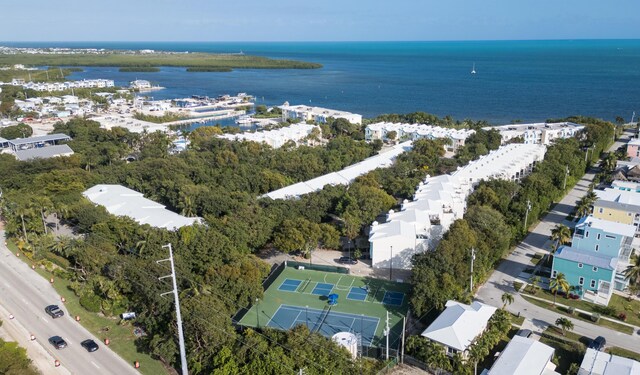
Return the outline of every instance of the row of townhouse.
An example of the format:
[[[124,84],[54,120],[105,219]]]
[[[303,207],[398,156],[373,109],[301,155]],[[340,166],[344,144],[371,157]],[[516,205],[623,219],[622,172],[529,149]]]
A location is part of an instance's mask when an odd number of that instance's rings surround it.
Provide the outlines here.
[[[226,134],[217,136],[220,138],[236,141],[250,141],[267,144],[273,148],[277,148],[281,147],[288,142],[292,141],[298,144],[303,140],[312,134],[315,130],[320,131],[318,126],[306,124],[296,124],[290,126],[268,131],[251,132],[247,132],[235,134]]]
[[[345,119],[351,123],[356,124],[362,124],[362,115],[348,112],[318,107],[315,107],[303,105],[290,105],[287,101],[283,105],[278,107],[282,110],[282,121],[293,120],[299,120],[302,122],[326,123],[329,118],[339,119],[340,118]]]
[[[37,91],[61,91],[78,88],[105,88],[114,87],[114,81],[106,79],[92,79],[75,81],[57,82],[26,82],[21,79],[13,79],[9,85],[20,86],[26,89],[31,89]]]
[[[547,146],[541,145],[512,144],[503,146],[472,162],[450,175],[428,176],[418,186],[412,201],[404,200],[399,211],[390,210],[384,223],[373,222],[369,232],[370,252],[373,268],[392,268],[411,269],[413,255],[434,248],[453,222],[463,217],[466,207],[466,199],[476,184],[483,180],[494,178],[518,181],[531,172],[536,164],[543,160]]]
[[[517,138],[522,138],[523,143],[528,144],[541,144],[548,145],[557,139],[571,138],[577,136],[585,127],[582,125],[570,122],[560,122],[558,123],[542,123],[516,124],[484,127],[483,130],[490,130],[494,129],[499,131],[502,138],[502,144],[507,143]]]
[[[383,122],[368,125],[365,129],[365,140],[369,142],[376,140],[388,141],[393,140],[405,141],[410,140],[414,141],[420,139],[446,139],[449,143],[444,147],[448,151],[456,152],[458,148],[464,146],[466,139],[471,135],[475,133],[475,130],[446,128],[424,124],[395,123]],[[389,139],[389,133],[395,132],[393,139]]]

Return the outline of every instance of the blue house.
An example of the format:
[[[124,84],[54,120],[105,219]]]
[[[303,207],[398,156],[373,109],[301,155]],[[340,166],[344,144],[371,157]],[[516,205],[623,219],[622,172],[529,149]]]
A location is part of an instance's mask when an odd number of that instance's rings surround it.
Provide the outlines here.
[[[624,290],[628,284],[623,273],[629,263],[630,256],[633,250],[632,243],[636,229],[633,225],[612,222],[588,216],[581,219],[575,228],[571,246],[562,246],[554,254],[551,277],[555,278],[558,273],[563,273],[569,283],[583,299],[596,303],[607,305],[610,299],[614,289]]]

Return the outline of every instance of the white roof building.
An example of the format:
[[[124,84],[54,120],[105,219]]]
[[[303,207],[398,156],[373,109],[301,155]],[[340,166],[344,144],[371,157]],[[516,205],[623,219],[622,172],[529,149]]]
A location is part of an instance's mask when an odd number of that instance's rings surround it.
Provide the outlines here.
[[[483,127],[483,130],[488,130],[495,129],[499,131],[502,137],[502,144],[506,143],[515,138],[522,137],[525,144],[541,144],[548,145],[553,141],[557,139],[568,138],[576,136],[579,132],[585,128],[584,125],[568,122],[562,122],[558,123],[543,123],[515,124]]]
[[[282,110],[282,120],[286,121],[289,119],[294,120],[298,119],[303,122],[311,121],[313,122],[324,123],[331,117],[336,119],[341,118],[345,119],[351,123],[356,124],[362,124],[362,115],[348,112],[318,107],[314,107],[303,105],[299,105],[291,106],[287,101],[283,105],[278,107]]]
[[[411,142],[406,142],[395,146],[390,150],[371,157],[347,167],[340,171],[326,174],[304,182],[300,182],[271,192],[262,196],[274,199],[281,199],[296,198],[306,194],[321,190],[327,185],[348,185],[358,177],[378,168],[386,168],[392,165],[396,157],[408,150],[412,147]]]
[[[475,338],[482,334],[486,328],[489,320],[498,308],[475,301],[470,306],[450,299],[446,304],[446,308],[426,330],[421,335],[446,347],[448,356],[459,352],[464,354],[473,342]]]
[[[551,362],[554,352],[553,348],[537,341],[533,339],[520,336],[514,336],[489,371],[482,372],[483,374],[492,375],[561,375],[555,371],[556,366]]]
[[[36,159],[45,159],[54,157],[69,156],[74,155],[73,151],[68,145],[64,144],[62,145],[54,145],[43,147],[36,148],[32,148],[21,150],[14,151],[16,158],[21,161],[26,161]]]
[[[127,216],[142,225],[147,224],[153,227],[174,230],[197,223],[201,223],[202,219],[198,217],[186,217],[165,209],[165,206],[145,198],[143,194],[120,185],[96,185],[83,192],[83,195],[93,203],[105,207],[108,212],[114,215],[121,216]]]
[[[640,183],[636,182],[628,181],[614,180],[611,184],[611,188],[616,190],[627,191],[638,193],[640,192]]]
[[[297,144],[312,133],[314,129],[319,129],[318,126],[306,124],[295,124],[293,125],[273,130],[256,132],[247,132],[235,134],[226,134],[220,135],[217,137],[234,141],[250,141],[267,144],[273,148],[280,148],[289,141],[293,141]]]
[[[614,355],[588,348],[586,352],[577,375],[635,375],[640,374],[640,362],[630,359]]]
[[[418,185],[412,201],[405,200],[401,206],[400,212],[390,211],[384,223],[374,222],[371,227],[369,238],[372,263],[373,268],[394,268],[411,269],[413,255],[434,248],[453,222],[463,217],[466,207],[466,199],[476,184],[483,180],[494,178],[518,181],[532,171],[533,166],[544,158],[547,146],[541,145],[511,144],[501,147],[459,169],[451,175],[428,176]],[[408,225],[391,224],[395,221],[405,221]]]
[[[396,132],[395,140],[400,140],[437,139],[442,138],[450,140],[451,144],[446,146],[447,150],[454,151],[465,144],[466,138],[475,133],[475,130],[467,129],[461,129],[447,128],[430,125],[422,124],[394,123],[381,122],[368,125],[365,129],[365,141],[372,141],[377,139],[387,141],[388,139],[387,134],[392,131]]]

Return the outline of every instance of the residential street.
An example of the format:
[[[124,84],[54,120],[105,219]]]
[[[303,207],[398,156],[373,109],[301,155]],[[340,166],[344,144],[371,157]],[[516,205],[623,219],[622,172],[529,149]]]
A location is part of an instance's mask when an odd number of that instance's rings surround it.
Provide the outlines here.
[[[515,301],[506,308],[513,313],[519,313],[527,319],[525,323],[526,327],[541,332],[547,326],[553,324],[560,314],[532,304],[527,301],[514,291],[513,283],[526,267],[532,266],[530,260],[536,253],[549,252],[551,229],[560,223],[569,224],[564,221],[574,207],[577,200],[587,193],[589,185],[595,176],[592,168],[575,186],[541,221],[502,263],[496,269],[486,283],[479,288],[476,297],[479,301],[500,307],[502,306],[501,296],[505,292],[514,293]],[[574,333],[591,338],[598,336],[605,336],[608,346],[616,346],[640,352],[640,336],[625,334],[576,319],[571,319],[574,324]],[[629,141],[630,132],[625,132],[622,138],[613,144],[609,151],[614,150]]]
[[[92,335],[71,317],[67,314],[59,296],[47,281],[11,253],[4,243],[5,239],[4,231],[0,231],[0,316],[3,320],[3,329],[6,335],[26,348],[35,365],[45,374],[62,374],[66,373],[79,374],[138,374],[136,370]],[[49,304],[58,304],[65,312],[65,316],[54,320],[43,310]],[[57,351],[48,341],[48,338],[57,334],[67,341],[68,347]],[[98,351],[90,353],[80,346],[80,342],[90,338],[97,342],[100,346]],[[54,367],[54,359],[61,361],[61,367]],[[32,333],[35,337],[34,342],[28,339]],[[10,320],[7,314],[12,314],[15,318]]]

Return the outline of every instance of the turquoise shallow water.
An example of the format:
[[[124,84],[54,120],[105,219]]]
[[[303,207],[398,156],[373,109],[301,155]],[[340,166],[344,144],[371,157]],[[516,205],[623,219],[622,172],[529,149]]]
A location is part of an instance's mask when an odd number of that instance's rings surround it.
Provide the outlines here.
[[[483,119],[495,123],[507,123],[513,120],[536,121],[577,114],[594,116],[612,120],[619,115],[629,121],[633,111],[640,112],[640,40],[580,40],[573,41],[400,42],[242,43],[164,42],[92,42],[0,43],[0,45],[85,47],[217,52],[240,52],[277,58],[297,59],[322,63],[325,67],[315,70],[238,70],[228,73],[188,73],[178,68],[164,68],[158,73],[119,73],[116,68],[86,68],[85,72],[75,73],[72,78],[110,78],[121,84],[137,78],[154,81],[168,89],[152,93],[157,98],[170,98],[197,95],[215,96],[226,93],[248,92],[270,105],[285,102],[317,105],[360,113],[368,117],[383,113],[403,113],[421,110],[442,116],[451,115],[457,118]],[[477,75],[470,74],[474,62]]]

